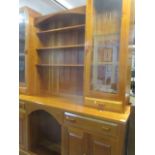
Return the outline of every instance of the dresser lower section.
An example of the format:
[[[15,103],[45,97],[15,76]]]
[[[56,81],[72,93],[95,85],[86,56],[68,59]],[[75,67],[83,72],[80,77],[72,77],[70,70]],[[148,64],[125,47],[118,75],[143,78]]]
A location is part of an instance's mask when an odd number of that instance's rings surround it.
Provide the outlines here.
[[[71,155],[124,155],[124,151],[126,130],[126,123],[120,123],[115,121],[109,120],[102,118],[95,118],[92,114],[92,116],[72,112],[65,110],[60,109],[31,102],[20,102],[20,155]]]

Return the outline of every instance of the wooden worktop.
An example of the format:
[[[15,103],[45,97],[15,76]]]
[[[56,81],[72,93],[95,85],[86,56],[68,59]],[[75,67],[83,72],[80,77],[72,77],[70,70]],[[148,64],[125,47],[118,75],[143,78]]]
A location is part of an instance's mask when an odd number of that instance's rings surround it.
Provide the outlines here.
[[[23,95],[19,95],[19,99],[23,101],[24,101],[37,104],[44,106],[49,106],[49,108],[54,108],[59,109],[65,112],[70,112],[87,116],[94,118],[100,119],[104,119],[107,120],[112,121],[123,124],[127,122],[130,112],[130,107],[127,107],[125,113],[120,113],[105,111],[100,111],[97,109],[95,109],[81,105],[75,103],[67,100],[67,99],[55,97],[47,97],[33,96]]]

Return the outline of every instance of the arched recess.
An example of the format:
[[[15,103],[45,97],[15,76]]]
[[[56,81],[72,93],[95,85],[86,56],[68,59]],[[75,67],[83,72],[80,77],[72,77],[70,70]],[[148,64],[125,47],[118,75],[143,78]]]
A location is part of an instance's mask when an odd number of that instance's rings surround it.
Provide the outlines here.
[[[45,111],[55,118],[61,125],[63,122],[64,112],[62,110],[58,109],[52,107],[39,104],[33,103],[29,103],[29,101],[26,105],[26,109],[27,113],[28,116],[35,111],[41,110]]]
[[[51,155],[49,154],[60,155],[61,153],[61,126],[60,124],[51,114],[44,110],[37,110],[32,112],[28,115],[29,137],[29,148],[30,152],[36,153],[38,155],[44,155],[42,154]]]

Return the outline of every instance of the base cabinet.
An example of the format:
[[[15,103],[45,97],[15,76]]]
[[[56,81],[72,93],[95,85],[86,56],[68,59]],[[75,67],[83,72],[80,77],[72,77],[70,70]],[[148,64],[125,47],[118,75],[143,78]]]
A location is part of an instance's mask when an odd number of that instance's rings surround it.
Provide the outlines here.
[[[116,155],[115,144],[104,138],[104,135],[103,137],[99,135],[98,136],[91,134],[88,133],[81,129],[73,127],[65,127],[65,129],[63,129],[67,132],[64,132],[62,136],[66,138],[65,139],[64,144],[62,144],[62,147],[64,147],[65,153],[62,154],[64,155]]]
[[[117,146],[118,148],[118,137],[117,133],[119,133],[119,129],[118,124],[110,122],[98,120],[91,118],[74,114],[70,113],[65,113],[64,119],[64,123],[62,137],[63,137],[62,146],[63,150],[62,155],[123,155],[118,152]]]
[[[25,108],[24,104],[20,104],[20,115],[19,122],[20,126],[19,130],[20,144],[20,155],[25,155],[26,153],[30,154],[34,153],[37,155],[45,155],[43,154],[52,155],[50,154],[57,155],[99,155],[123,155],[125,128],[125,124],[123,125],[113,121],[103,120],[83,115],[66,112],[61,112],[61,124],[55,122],[55,117],[53,117],[45,111],[40,109],[34,111],[28,115],[28,106]],[[57,119],[60,115],[55,115]]]

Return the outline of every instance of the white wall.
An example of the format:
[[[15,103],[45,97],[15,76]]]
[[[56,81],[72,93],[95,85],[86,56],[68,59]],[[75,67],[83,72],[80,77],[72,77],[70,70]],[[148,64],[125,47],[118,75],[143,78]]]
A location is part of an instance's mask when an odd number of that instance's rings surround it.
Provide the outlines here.
[[[31,8],[36,11],[41,13],[42,14],[47,14],[60,11],[64,9],[63,8],[57,5],[53,2],[49,0],[19,0],[19,7],[27,6],[27,7]]]
[[[65,6],[65,7],[69,9],[81,6],[86,4],[86,0],[56,0],[64,6],[59,5],[58,4],[53,1],[55,0],[19,0],[19,7],[27,6],[28,7],[32,8],[32,9],[37,11],[38,12],[39,12],[44,15],[47,14],[60,11],[64,10],[66,9],[62,7]]]

